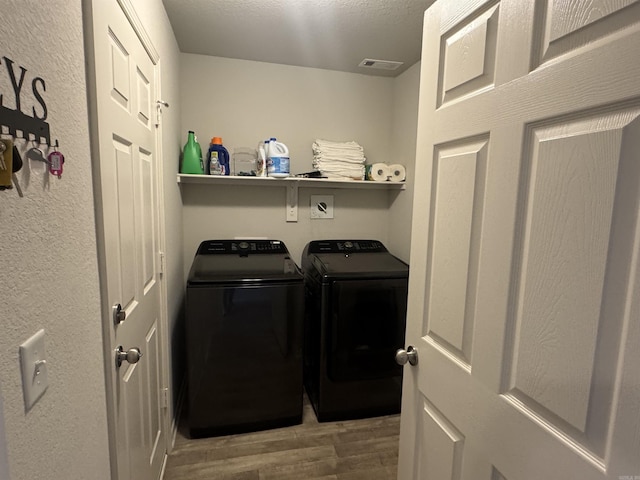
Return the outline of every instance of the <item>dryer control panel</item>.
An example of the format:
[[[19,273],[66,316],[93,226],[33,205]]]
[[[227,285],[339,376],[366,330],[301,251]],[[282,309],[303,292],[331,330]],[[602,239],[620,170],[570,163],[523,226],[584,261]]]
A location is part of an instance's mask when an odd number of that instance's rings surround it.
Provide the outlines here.
[[[376,240],[320,240],[310,242],[308,253],[314,254],[315,253],[380,253],[387,252],[387,250],[382,243]]]

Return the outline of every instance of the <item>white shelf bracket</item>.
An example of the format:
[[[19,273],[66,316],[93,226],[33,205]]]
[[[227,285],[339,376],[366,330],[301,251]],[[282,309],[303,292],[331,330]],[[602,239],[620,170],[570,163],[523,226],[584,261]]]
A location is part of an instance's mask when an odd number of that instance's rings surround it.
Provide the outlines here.
[[[286,222],[298,222],[298,182],[292,182],[292,185],[286,185],[287,192],[286,209]]]

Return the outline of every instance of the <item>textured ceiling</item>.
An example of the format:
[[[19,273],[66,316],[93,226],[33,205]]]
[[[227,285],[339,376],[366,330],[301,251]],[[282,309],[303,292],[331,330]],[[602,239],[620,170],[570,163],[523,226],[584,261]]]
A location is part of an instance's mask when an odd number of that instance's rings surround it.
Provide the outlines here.
[[[163,0],[180,48],[182,52],[359,73],[384,76],[395,76],[420,60],[423,13],[434,0]],[[357,66],[364,58],[405,62],[395,71],[367,69]]]

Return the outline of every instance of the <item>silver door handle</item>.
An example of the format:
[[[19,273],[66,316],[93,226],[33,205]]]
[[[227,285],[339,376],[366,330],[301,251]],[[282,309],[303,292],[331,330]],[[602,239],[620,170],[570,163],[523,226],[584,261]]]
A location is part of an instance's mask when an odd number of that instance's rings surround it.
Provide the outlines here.
[[[404,365],[408,362],[409,364],[413,366],[417,365],[418,361],[418,353],[416,349],[412,346],[408,346],[406,350],[402,349],[397,349],[395,356],[395,360],[398,365]]]
[[[123,347],[119,346],[115,352],[115,358],[116,368],[120,367],[124,361],[126,361],[131,364],[137,363],[143,355],[139,348],[135,347],[128,350],[129,351],[124,351]]]

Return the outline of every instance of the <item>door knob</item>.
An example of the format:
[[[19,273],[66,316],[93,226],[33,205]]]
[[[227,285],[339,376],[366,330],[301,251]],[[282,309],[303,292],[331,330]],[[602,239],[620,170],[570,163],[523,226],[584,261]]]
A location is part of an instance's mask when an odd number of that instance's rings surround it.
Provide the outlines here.
[[[408,362],[411,365],[416,365],[418,362],[418,352],[413,346],[409,346],[406,350],[402,349],[399,349],[396,351],[395,360],[398,365],[404,365]]]
[[[124,351],[123,347],[119,346],[114,353],[116,353],[115,358],[116,367],[119,368],[125,360],[126,361],[131,364],[137,363],[143,355],[139,348],[135,347],[128,350],[129,351]]]

